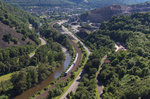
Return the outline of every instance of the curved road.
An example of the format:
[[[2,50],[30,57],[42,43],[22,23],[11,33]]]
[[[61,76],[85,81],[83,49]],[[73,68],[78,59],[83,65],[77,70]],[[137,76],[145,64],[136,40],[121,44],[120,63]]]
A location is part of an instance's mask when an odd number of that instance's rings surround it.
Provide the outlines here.
[[[80,62],[81,58],[81,51],[73,41],[78,42],[80,41],[80,42],[88,52],[88,55],[91,53],[88,48],[78,39],[75,35],[66,28],[63,26],[62,25],[62,30],[64,30],[60,33],[62,34],[66,34],[70,36],[67,37],[70,39],[70,42],[74,47],[77,53],[79,53],[79,56],[77,60],[76,67],[75,65],[72,71],[74,71],[78,66]],[[80,82],[80,80],[82,76],[81,74],[84,73],[84,70],[82,70],[77,77],[73,83],[69,88],[67,91],[60,99],[65,99],[68,93],[72,92],[70,91],[75,92],[78,87],[78,86]],[[44,98],[48,96],[48,91],[55,87],[55,86],[56,85],[52,86],[46,91],[42,94],[39,96],[35,98],[37,99]],[[53,27],[54,24],[57,23],[60,25],[61,25],[65,22],[67,21],[62,20],[64,21],[60,22],[62,21],[54,22],[49,26],[52,27]],[[58,82],[57,80],[57,84],[61,82],[62,80],[66,80],[70,75],[66,76],[68,77],[62,77]],[[72,42],[72,37],[74,39]]]
[[[41,45],[46,45],[47,43],[43,38],[39,37],[39,39],[41,40],[41,44],[37,47],[43,46]],[[35,55],[35,51],[33,54],[29,55],[30,59],[31,58]]]
[[[78,42],[80,41],[80,42],[84,47],[87,51],[89,56],[90,52],[91,53],[88,48],[78,39],[75,35],[66,28],[63,26],[62,25],[62,30],[64,30],[60,33],[63,34],[67,34],[70,42],[74,47],[76,51],[79,55],[78,60],[77,58],[77,63],[76,64],[71,71],[77,70],[76,69],[78,66],[81,60],[81,51],[73,41]],[[75,92],[78,87],[78,86],[80,82],[80,78],[81,80],[82,75],[84,72],[84,70],[82,70],[77,77],[73,83],[69,88],[67,91],[60,99],[65,99],[68,93],[72,92],[70,91]],[[46,91],[39,96],[35,98],[37,99],[46,98],[48,95],[49,90],[50,90],[56,86],[54,85],[52,86]],[[60,79],[55,83],[58,84],[62,81],[68,80],[66,79],[70,77],[70,74],[65,77],[60,78]],[[52,27],[53,27],[54,24],[57,23],[60,25],[61,25],[65,22],[67,21],[62,20],[64,21],[60,22],[62,21],[54,22],[49,26]]]
[[[75,39],[76,42],[80,42],[88,52],[89,55],[91,53],[89,49],[85,46],[83,42],[79,39],[71,32],[66,28],[67,27],[62,26],[62,30],[63,30],[62,34],[66,34],[70,36]]]
[[[56,84],[51,86],[52,87],[47,88],[49,89],[47,90],[40,95],[35,98],[36,99],[40,99],[47,98],[49,94],[49,91],[55,87],[55,86],[56,85],[63,81],[66,81],[71,75],[71,74],[70,72],[67,76],[63,77],[60,78],[56,83]],[[72,44],[76,51],[79,55],[77,59],[77,61],[75,65],[72,69],[71,71],[75,71],[79,65],[81,60],[81,51],[78,47],[73,41],[69,40],[71,44]]]
[[[69,94],[72,90],[72,92],[76,92],[77,89],[80,82],[80,80],[82,76],[82,75],[84,72],[83,68],[82,70],[77,77],[73,83],[66,92],[60,99],[66,99],[67,94]],[[73,33],[69,31],[66,27],[62,26],[62,30],[63,30],[62,34],[66,34],[73,38],[76,42],[80,42],[84,47],[87,51],[89,56],[91,52],[90,51],[83,43],[83,42],[80,41]]]
[[[41,41],[41,46],[44,45],[46,45],[47,44],[45,40],[43,38],[39,37],[39,38]]]
[[[81,60],[82,54],[81,55],[81,51],[78,47],[77,44],[75,44],[72,40],[71,36],[68,36],[69,40],[71,44],[75,49],[76,53],[80,54],[79,55],[77,59],[77,61],[75,65],[72,69],[71,71],[75,71],[79,65]],[[57,81],[55,85],[51,86],[51,87],[47,89],[49,90],[47,90],[43,93],[37,97],[35,98],[38,99],[45,98],[50,94],[48,93],[49,91],[50,90],[55,87],[56,84],[58,84],[62,81],[66,81],[71,75],[70,72],[67,76],[61,78]],[[51,23],[50,27],[53,27],[53,24],[56,24],[54,23],[55,22]],[[63,24],[63,22],[60,23]]]

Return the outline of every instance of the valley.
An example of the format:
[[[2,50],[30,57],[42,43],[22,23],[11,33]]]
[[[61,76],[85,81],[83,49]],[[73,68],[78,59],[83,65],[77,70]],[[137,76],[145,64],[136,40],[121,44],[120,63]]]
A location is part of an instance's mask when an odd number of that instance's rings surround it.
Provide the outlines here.
[[[4,0],[0,0],[0,99],[149,99],[150,95],[150,78],[150,34],[150,4],[149,0],[112,0],[111,2],[108,0]]]

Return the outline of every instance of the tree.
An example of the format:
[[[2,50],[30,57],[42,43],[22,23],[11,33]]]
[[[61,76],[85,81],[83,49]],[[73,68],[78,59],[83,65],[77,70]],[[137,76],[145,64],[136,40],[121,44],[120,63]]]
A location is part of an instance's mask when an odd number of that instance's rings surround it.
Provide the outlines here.
[[[19,72],[18,72],[12,75],[11,81],[13,84],[15,90],[19,93],[21,93],[27,89],[27,72],[25,71],[21,71]]]

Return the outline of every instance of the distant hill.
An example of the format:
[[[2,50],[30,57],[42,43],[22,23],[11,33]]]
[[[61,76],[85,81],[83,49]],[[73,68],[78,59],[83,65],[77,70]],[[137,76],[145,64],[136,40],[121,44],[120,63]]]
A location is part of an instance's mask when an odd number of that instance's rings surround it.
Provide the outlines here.
[[[67,0],[2,0],[10,4],[15,5],[22,7],[35,6],[52,6],[50,7],[55,6],[71,6],[75,5],[75,2],[72,2],[72,0],[71,1]]]
[[[86,4],[92,6],[90,7],[94,7],[101,8],[99,7],[109,6],[113,4],[118,4],[127,5],[134,4],[143,3],[147,1],[150,1],[150,0],[85,0],[87,1]]]
[[[13,5],[18,5],[22,7],[23,5],[23,7],[32,6],[63,6],[61,7],[73,6],[77,5],[90,7],[97,8],[107,6],[109,6],[113,4],[122,4],[124,5],[129,4],[133,4],[142,3],[146,1],[150,1],[150,0],[4,0],[4,1]]]
[[[145,12],[150,11],[150,2],[147,2],[145,3],[134,5],[127,6],[123,5],[114,5],[106,7],[95,9],[86,13],[85,12],[82,16],[81,14],[81,18],[80,16],[81,20],[85,21],[90,20],[92,22],[99,22],[97,23],[109,20],[112,16],[123,15],[121,14],[128,15],[135,12]]]
[[[21,45],[25,45],[29,41],[33,43],[33,41],[37,44],[41,43],[40,42],[39,38],[38,40],[38,35],[36,33],[37,28],[38,30],[39,24],[39,19],[24,11],[9,5],[0,0],[0,43],[1,47],[4,46],[4,47],[6,46]],[[5,40],[2,40],[5,35]],[[32,26],[32,29],[30,29],[30,26]],[[29,39],[29,38],[33,40],[32,41],[30,40]],[[15,44],[11,43],[13,42],[17,44]],[[5,43],[3,42],[5,41]]]

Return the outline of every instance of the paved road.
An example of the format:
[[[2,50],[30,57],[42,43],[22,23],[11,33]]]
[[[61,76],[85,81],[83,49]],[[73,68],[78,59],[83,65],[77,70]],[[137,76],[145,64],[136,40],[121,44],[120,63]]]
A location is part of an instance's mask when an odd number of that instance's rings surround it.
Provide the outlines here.
[[[40,46],[37,47],[39,47],[43,45],[46,45],[47,43],[43,38],[39,37],[39,38],[41,41],[41,42]],[[34,53],[28,56],[30,57],[31,58],[36,54]]]
[[[67,91],[60,99],[66,99],[67,94],[71,92],[72,90],[72,92],[76,92],[77,89],[80,82],[80,80],[84,72],[84,70],[82,70],[73,83],[69,88]],[[88,55],[91,53],[87,47],[76,37],[73,33],[69,31],[66,27],[62,26],[62,28],[63,32],[61,33],[66,34],[67,34],[73,38],[74,38],[76,42],[80,42],[88,52]]]
[[[65,81],[71,76],[71,75],[70,71],[69,74],[66,76],[62,77],[57,81],[55,85],[52,85],[52,86],[47,89],[49,90],[47,90],[40,95],[35,98],[36,99],[42,99],[45,98],[43,99],[47,98],[48,94],[49,96],[49,91],[54,88],[56,87],[54,86],[60,83],[60,82]],[[77,43],[76,45],[73,41],[69,40],[71,44],[72,44],[76,51],[79,55],[77,59],[77,61],[75,65],[72,69],[71,72],[72,70],[72,72],[76,70],[80,63],[81,59],[81,50],[78,48]]]
[[[72,92],[76,92],[76,88],[77,89],[81,79],[81,74],[83,71],[82,69],[82,72],[78,75],[76,79],[73,83],[69,88],[67,91],[60,99],[68,99],[66,97],[68,94],[69,93],[72,91]]]
[[[79,39],[71,32],[66,28],[67,27],[62,26],[62,30],[63,30],[62,34],[67,34],[73,38],[74,38],[76,42],[80,42],[88,52],[89,55],[91,53],[89,49],[85,46],[83,42]]]
[[[39,96],[35,98],[37,99],[46,98],[47,97],[49,93],[48,94],[49,91],[50,90],[54,88],[57,83],[58,85],[61,81],[65,81],[71,76],[70,72],[67,76],[61,78],[57,81],[55,85],[54,85],[49,88],[48,89],[48,90],[47,90]],[[70,38],[69,36],[69,40],[71,44],[72,45],[74,45],[72,46],[76,49],[75,50],[79,55],[77,61],[75,65],[72,69],[71,71],[75,71],[79,65],[81,60],[81,51],[78,47],[77,44],[74,43]],[[53,26],[55,23],[54,22],[50,24],[50,27],[53,28]],[[60,23],[61,23],[61,22],[60,21]],[[63,23],[63,22],[62,21],[62,23]]]

